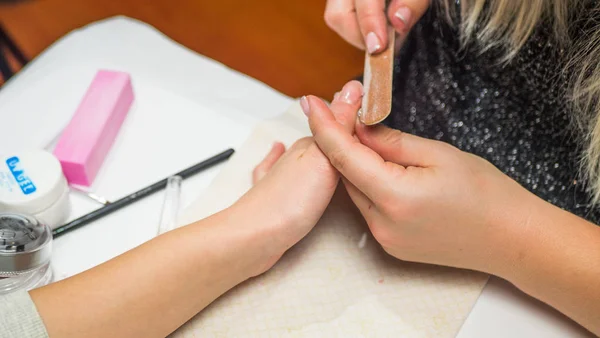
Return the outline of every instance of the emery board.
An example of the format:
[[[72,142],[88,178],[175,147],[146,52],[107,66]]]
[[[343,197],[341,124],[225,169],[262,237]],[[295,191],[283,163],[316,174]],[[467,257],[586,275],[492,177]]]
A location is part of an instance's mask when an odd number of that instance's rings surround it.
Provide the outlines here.
[[[359,114],[359,118],[362,123],[366,125],[373,125],[379,123],[389,116],[392,106],[392,97],[394,66],[394,54],[396,41],[396,35],[393,27],[388,26],[388,43],[386,49],[377,54],[373,55],[366,52],[363,78],[364,92],[361,110]]]

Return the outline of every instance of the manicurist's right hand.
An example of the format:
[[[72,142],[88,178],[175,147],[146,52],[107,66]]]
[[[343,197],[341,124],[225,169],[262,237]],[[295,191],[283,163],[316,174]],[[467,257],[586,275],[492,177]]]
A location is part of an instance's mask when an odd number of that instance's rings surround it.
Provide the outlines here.
[[[349,43],[372,54],[382,51],[387,45],[387,30],[388,20],[399,34],[406,34],[429,7],[430,0],[392,0],[386,10],[386,0],[328,0],[324,17],[328,26],[336,32]]]
[[[338,123],[342,114],[349,114],[348,119],[355,117],[357,112],[341,112],[332,107],[328,107],[318,98],[309,95],[308,117],[313,136],[320,149],[341,174],[348,193],[360,211],[376,239],[389,254],[402,260],[471,269],[508,277],[512,276],[515,264],[523,259],[519,256],[538,235],[542,221],[532,221],[533,215],[550,214],[558,209],[535,196],[484,159],[460,150],[446,143],[420,137],[382,126],[367,126],[357,123],[354,130]]]

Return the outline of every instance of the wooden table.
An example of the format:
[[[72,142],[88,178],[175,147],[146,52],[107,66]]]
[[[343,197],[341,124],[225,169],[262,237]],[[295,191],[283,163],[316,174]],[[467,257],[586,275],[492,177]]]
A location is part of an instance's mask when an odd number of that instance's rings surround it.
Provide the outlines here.
[[[306,94],[314,94],[329,98],[348,80],[362,73],[363,54],[343,41],[324,24],[323,15],[326,0],[303,0],[299,1],[281,0],[222,0],[216,1],[202,0],[31,0],[22,3],[4,4],[0,7],[0,19],[28,57],[34,57],[62,35],[85,24],[104,18],[120,14],[139,19],[153,25],[170,37],[197,52],[212,58],[260,80],[288,95],[297,97]]]

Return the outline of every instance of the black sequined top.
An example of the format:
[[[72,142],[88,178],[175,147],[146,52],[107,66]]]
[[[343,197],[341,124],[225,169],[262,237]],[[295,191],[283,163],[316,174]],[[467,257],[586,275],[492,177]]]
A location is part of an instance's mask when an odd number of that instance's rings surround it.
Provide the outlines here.
[[[543,29],[538,29],[510,63],[503,65],[499,64],[500,52],[492,50],[482,54],[473,48],[460,49],[457,30],[446,21],[443,13],[433,6],[413,29],[400,52],[395,68],[393,110],[391,116],[383,123],[394,128],[425,137],[445,141],[488,160],[526,188],[545,200],[598,224],[600,220],[599,210],[590,206],[591,195],[579,178],[579,163],[582,150],[581,143],[571,127],[569,103],[566,99],[566,78],[562,74],[561,51]]]

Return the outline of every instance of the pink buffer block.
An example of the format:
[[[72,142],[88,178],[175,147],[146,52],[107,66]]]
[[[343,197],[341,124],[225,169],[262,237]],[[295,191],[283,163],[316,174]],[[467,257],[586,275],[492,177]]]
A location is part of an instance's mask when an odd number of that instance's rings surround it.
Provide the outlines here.
[[[113,143],[134,99],[130,77],[127,73],[110,71],[99,71],[93,81],[71,120],[62,134],[54,151],[54,155],[59,159],[63,172],[69,183],[86,186],[91,185]]]

